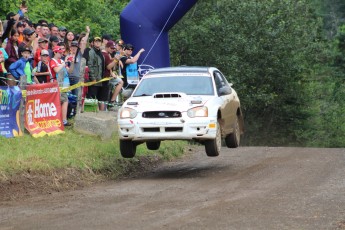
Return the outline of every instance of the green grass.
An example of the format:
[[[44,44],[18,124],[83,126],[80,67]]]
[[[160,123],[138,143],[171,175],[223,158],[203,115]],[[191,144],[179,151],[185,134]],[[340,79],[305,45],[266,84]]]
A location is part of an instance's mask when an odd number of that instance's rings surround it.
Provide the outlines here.
[[[103,141],[98,137],[80,134],[75,132],[71,129],[67,129],[64,134],[39,138],[34,138],[27,134],[22,137],[7,139],[0,136],[0,181],[5,179],[13,175],[28,172],[32,172],[45,174],[54,171],[66,169],[72,169],[89,171],[93,173],[104,174],[108,176],[115,177],[125,172],[127,168],[137,164],[140,158],[154,155],[157,158],[168,160],[182,155],[188,143],[184,141],[166,141],[162,142],[160,149],[156,151],[149,151],[144,144],[138,146],[136,157],[132,159],[123,159],[119,152],[118,139],[116,135],[110,140]]]

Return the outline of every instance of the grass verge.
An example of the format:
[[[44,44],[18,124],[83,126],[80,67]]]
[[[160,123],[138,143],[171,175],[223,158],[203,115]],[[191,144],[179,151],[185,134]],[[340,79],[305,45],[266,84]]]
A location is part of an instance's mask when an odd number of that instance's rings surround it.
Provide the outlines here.
[[[7,139],[0,136],[0,194],[12,193],[11,187],[15,187],[18,192],[23,189],[28,191],[33,190],[44,190],[48,188],[55,190],[62,190],[82,186],[86,183],[107,179],[114,179],[156,164],[164,160],[167,160],[181,156],[184,152],[188,143],[184,141],[163,141],[159,150],[155,151],[148,150],[144,144],[138,146],[136,157],[132,159],[126,159],[122,158],[119,152],[118,137],[114,136],[111,140],[107,140],[103,141],[98,137],[86,135],[75,132],[71,129],[66,129],[65,134],[40,138],[34,138],[27,134],[22,137]]]

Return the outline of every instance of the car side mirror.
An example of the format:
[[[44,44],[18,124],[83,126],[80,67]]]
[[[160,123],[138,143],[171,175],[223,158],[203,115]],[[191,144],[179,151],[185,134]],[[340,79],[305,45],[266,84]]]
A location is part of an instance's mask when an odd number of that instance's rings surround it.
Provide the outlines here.
[[[223,86],[225,87],[221,87],[219,90],[219,96],[222,96],[231,94],[232,92],[231,88],[229,87]]]

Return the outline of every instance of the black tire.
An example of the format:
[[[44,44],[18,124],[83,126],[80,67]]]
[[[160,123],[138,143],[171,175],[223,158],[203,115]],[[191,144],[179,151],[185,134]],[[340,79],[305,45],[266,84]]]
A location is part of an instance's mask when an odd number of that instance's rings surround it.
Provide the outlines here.
[[[158,150],[160,147],[161,141],[149,141],[145,143],[147,144],[146,145],[149,150]]]
[[[136,144],[130,140],[120,140],[120,152],[122,156],[122,157],[127,158],[133,158],[135,156],[136,150]]]
[[[238,116],[235,121],[233,129],[233,133],[230,134],[225,137],[225,142],[227,147],[230,148],[235,148],[239,147],[240,143],[240,134],[241,136],[239,123]]]
[[[218,156],[220,153],[222,142],[221,133],[221,129],[218,121],[217,123],[217,129],[216,138],[212,140],[209,140],[205,141],[204,146],[205,144],[205,149],[207,156],[212,157]]]

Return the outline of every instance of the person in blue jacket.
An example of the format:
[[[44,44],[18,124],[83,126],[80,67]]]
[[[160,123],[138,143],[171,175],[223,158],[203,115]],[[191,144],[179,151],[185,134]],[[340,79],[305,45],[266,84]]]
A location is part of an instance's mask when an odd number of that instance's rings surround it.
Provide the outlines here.
[[[21,58],[19,59],[15,62],[11,64],[8,71],[9,71],[16,80],[19,80],[21,76],[26,75],[24,70],[29,60],[31,54],[31,50],[27,47],[24,46],[19,48],[20,49],[19,51],[21,54]]]

